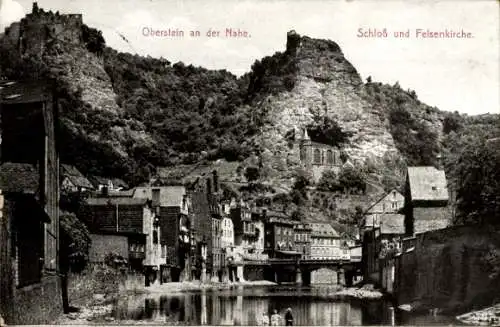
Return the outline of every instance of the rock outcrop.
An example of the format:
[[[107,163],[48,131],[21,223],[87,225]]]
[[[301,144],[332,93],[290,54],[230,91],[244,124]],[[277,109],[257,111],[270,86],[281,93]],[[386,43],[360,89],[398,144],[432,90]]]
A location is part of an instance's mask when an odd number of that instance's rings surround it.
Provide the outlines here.
[[[378,163],[388,153],[399,155],[387,126],[387,122],[384,115],[377,112],[373,105],[363,97],[364,85],[357,71],[344,56],[339,46],[334,41],[313,39],[305,36],[301,36],[292,31],[288,33],[288,38],[285,56],[289,56],[295,67],[295,85],[291,90],[265,96],[255,104],[263,112],[267,112],[267,123],[260,136],[260,143],[266,151],[267,159],[277,161],[290,152],[285,136],[288,131],[297,127],[304,127],[313,122],[315,117],[328,116],[337,122],[343,131],[350,134],[349,142],[345,145],[344,150],[352,160],[363,163],[369,158]],[[286,172],[296,165],[281,169]],[[275,170],[275,175],[280,172]]]

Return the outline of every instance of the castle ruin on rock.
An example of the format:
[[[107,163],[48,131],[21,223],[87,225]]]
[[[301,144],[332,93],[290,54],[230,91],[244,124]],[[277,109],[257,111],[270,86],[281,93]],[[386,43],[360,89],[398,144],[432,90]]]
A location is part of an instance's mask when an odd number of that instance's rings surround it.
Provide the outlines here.
[[[4,42],[10,43],[11,48],[19,49],[19,54],[24,55],[34,54],[38,55],[42,54],[47,43],[50,40],[56,39],[65,43],[78,44],[83,41],[82,28],[83,22],[81,14],[59,14],[59,12],[45,11],[41,8],[39,8],[37,2],[33,2],[32,12],[28,14],[19,22],[15,22],[5,29],[5,33]]]

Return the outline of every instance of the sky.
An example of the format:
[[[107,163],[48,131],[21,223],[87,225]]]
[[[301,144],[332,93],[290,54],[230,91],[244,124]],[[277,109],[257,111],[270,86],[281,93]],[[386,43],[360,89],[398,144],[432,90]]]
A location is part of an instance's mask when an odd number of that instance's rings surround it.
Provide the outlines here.
[[[287,32],[293,29],[301,35],[332,40],[339,44],[345,56],[355,67],[364,80],[370,75],[373,81],[391,84],[398,82],[402,88],[415,90],[420,100],[439,109],[470,114],[500,113],[499,1],[460,1],[332,0],[292,0],[288,1],[256,0],[38,0],[39,7],[63,13],[82,13],[85,24],[102,30],[108,45],[120,51],[165,58],[172,62],[178,61],[211,69],[226,69],[237,75],[247,72],[254,61],[285,49]],[[0,30],[31,12],[32,0],[0,0]],[[470,38],[424,38],[416,33],[417,29],[435,31],[450,31],[470,33]],[[169,30],[185,30],[184,37],[161,36],[145,36],[145,30]],[[250,38],[226,38],[224,32],[227,28],[246,30]],[[364,32],[375,29],[380,32],[387,31],[387,37],[360,37],[360,28]],[[394,31],[409,32],[409,38],[395,38]],[[220,37],[209,37],[205,34],[210,30],[220,31]],[[189,31],[200,31],[200,37],[189,37]]]

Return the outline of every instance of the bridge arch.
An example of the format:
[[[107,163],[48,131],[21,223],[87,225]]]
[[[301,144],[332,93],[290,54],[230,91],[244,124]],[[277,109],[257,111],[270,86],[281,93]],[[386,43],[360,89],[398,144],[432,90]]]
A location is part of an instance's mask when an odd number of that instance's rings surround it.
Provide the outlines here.
[[[336,267],[321,267],[312,267],[309,269],[310,279],[310,284],[339,284],[339,275],[340,269]]]

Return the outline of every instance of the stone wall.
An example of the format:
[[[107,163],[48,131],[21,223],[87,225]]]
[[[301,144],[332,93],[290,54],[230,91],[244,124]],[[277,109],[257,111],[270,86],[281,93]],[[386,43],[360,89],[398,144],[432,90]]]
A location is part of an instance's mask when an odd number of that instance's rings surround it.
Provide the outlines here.
[[[42,279],[41,283],[19,289],[14,292],[14,297],[10,300],[16,304],[11,313],[7,315],[7,323],[12,324],[49,324],[59,316],[63,311],[60,278],[57,276],[47,276]]]
[[[396,283],[397,299],[400,304],[411,303],[417,309],[439,308],[448,311],[456,311],[460,312],[494,303],[500,301],[499,291],[500,279],[495,273],[498,266],[493,263],[491,257],[498,256],[500,252],[500,227],[467,227],[461,226],[430,232],[418,235],[414,251],[401,255],[396,264]]]
[[[413,209],[414,225],[414,233],[416,234],[423,233],[429,231],[441,229],[448,227],[450,224],[450,212],[448,207],[416,207]]]
[[[91,234],[91,247],[89,253],[89,258],[90,262],[103,262],[106,255],[111,252],[116,253],[120,255],[128,260],[128,239],[126,236],[116,235],[105,235]]]
[[[264,267],[262,266],[244,266],[243,271],[243,276],[246,281],[256,281],[263,280],[265,279],[264,272]]]
[[[338,275],[336,270],[332,270],[327,268],[322,268],[311,272],[311,284],[337,284],[338,282]]]

